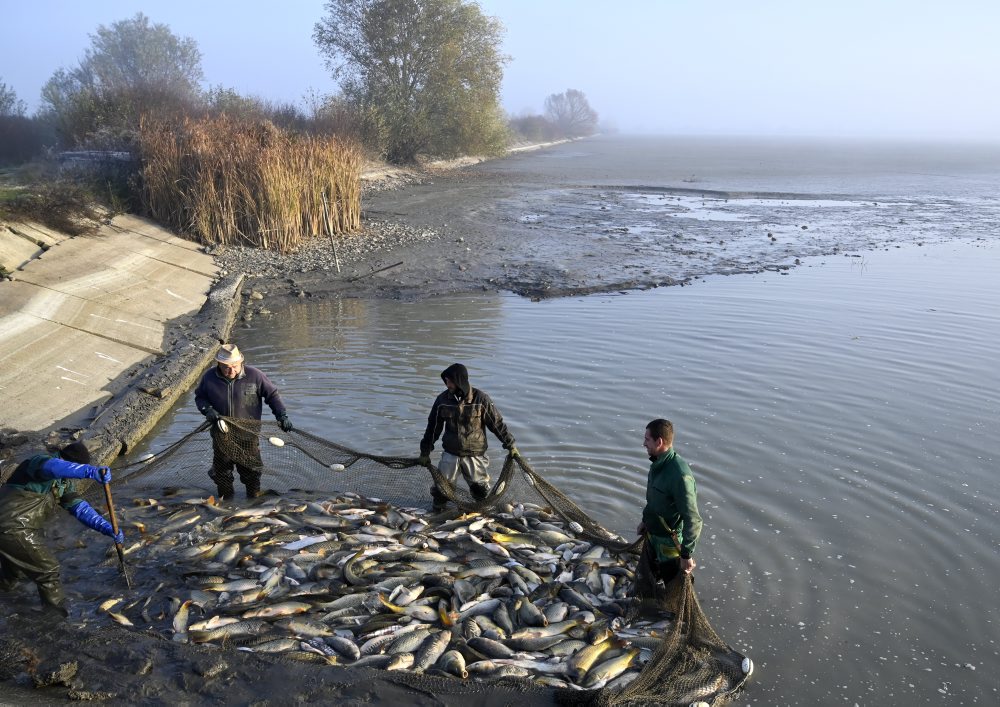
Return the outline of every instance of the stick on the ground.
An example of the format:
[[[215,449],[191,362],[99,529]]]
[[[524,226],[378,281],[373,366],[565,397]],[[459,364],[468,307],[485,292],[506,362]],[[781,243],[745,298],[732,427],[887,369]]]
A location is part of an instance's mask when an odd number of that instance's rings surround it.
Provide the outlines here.
[[[363,278],[368,277],[373,275],[402,265],[405,261],[401,261],[394,264],[378,269],[372,271],[363,275],[357,276],[352,278],[347,281],[349,282],[354,282]]]
[[[335,243],[331,220],[330,217],[327,197],[325,191],[321,192],[323,205],[325,226],[330,239],[333,252],[338,273],[340,273],[341,269]]]

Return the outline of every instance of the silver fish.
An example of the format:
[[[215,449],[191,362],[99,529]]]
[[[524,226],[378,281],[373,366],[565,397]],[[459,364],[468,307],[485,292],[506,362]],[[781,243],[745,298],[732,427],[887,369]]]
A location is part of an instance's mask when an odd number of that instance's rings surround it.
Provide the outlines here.
[[[241,617],[245,619],[254,618],[272,618],[288,616],[304,613],[311,609],[312,605],[306,602],[296,601],[288,601],[281,603],[253,608],[243,613]]]
[[[191,641],[197,643],[220,641],[229,638],[255,635],[266,632],[271,626],[268,622],[261,620],[245,620],[210,629],[202,630],[197,630],[188,629],[188,634]]]
[[[357,644],[350,639],[342,636],[334,635],[324,637],[325,642],[329,645],[338,653],[342,656],[356,662],[360,657],[360,650]]]

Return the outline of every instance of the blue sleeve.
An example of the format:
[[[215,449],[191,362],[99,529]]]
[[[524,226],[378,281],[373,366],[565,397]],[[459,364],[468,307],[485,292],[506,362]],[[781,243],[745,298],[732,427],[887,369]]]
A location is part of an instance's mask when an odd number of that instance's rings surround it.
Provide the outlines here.
[[[79,464],[54,457],[47,460],[41,467],[38,473],[42,478],[38,479],[44,481],[60,478],[80,479],[93,478],[97,468],[87,464]]]
[[[83,524],[92,529],[107,535],[113,535],[111,523],[95,510],[85,500],[81,500],[68,509]]]

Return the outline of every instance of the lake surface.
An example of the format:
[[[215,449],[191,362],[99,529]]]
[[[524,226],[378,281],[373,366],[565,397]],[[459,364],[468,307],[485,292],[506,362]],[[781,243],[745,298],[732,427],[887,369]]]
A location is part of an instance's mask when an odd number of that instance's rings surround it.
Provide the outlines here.
[[[647,462],[641,444],[645,422],[663,415],[676,425],[676,447],[695,469],[705,523],[696,570],[698,596],[719,635],[755,660],[758,670],[743,703],[778,704],[997,704],[1000,699],[997,579],[1000,575],[1000,485],[997,480],[1000,373],[1000,244],[982,232],[963,238],[962,220],[983,224],[996,204],[984,188],[942,217],[934,242],[808,258],[790,272],[705,277],[692,286],[534,302],[513,296],[465,296],[414,302],[345,300],[291,306],[232,334],[250,363],[263,369],[278,384],[298,428],[374,454],[416,455],[432,399],[442,390],[439,372],[455,360],[469,366],[472,383],[491,393],[530,464],[608,527],[631,537],[642,507]],[[970,155],[951,179],[891,175],[897,164],[882,164],[879,198],[938,199],[948,183],[996,179]],[[818,166],[806,196],[873,194],[863,168],[837,173],[843,151]],[[742,166],[708,170],[715,188],[787,191],[795,180],[784,173],[760,176],[748,156]],[[190,392],[136,453],[164,447],[200,422]],[[583,143],[516,159],[542,174],[546,164],[587,149]],[[426,479],[420,478],[413,501],[425,502]],[[496,472],[502,449],[490,438]]]

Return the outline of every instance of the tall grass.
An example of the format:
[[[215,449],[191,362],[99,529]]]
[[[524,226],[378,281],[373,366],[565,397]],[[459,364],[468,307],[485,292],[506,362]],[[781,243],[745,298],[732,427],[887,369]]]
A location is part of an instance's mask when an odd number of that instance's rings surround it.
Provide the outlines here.
[[[323,194],[328,199],[330,224],[335,234],[349,233],[360,228],[360,177],[362,154],[354,143],[327,136],[309,136],[287,133],[266,122],[253,124],[221,116],[169,124],[143,118],[139,136],[142,165],[142,192],[145,211],[153,218],[208,244],[244,244],[285,252],[294,251],[309,238],[325,234]]]

